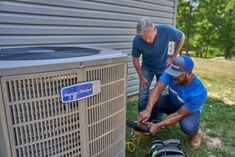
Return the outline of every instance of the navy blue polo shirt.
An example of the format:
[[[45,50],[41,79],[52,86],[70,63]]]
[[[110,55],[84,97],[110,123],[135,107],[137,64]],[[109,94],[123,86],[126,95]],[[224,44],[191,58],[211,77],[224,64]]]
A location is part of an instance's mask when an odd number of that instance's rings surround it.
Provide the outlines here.
[[[140,57],[142,54],[142,66],[144,66],[153,72],[159,74],[163,72],[167,66],[168,50],[168,46],[170,41],[176,42],[180,42],[183,33],[179,30],[171,26],[167,25],[156,25],[157,29],[157,35],[153,43],[151,44],[148,43],[143,40],[139,34],[136,35],[133,40],[132,51],[132,56],[135,57]]]

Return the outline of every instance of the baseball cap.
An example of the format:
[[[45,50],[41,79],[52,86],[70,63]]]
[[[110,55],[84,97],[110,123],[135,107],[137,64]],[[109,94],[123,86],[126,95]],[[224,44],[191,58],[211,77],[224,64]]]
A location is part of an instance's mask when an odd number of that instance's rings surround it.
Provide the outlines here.
[[[183,72],[186,72],[192,69],[193,69],[194,65],[193,60],[188,56],[184,55],[180,55],[175,58],[170,66],[170,67],[167,68],[165,72],[172,76],[176,77],[180,76]]]

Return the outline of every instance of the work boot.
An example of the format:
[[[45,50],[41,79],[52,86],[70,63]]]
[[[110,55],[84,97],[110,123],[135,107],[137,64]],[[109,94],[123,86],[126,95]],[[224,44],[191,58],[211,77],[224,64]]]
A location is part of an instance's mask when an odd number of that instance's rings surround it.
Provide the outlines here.
[[[203,135],[202,131],[200,130],[202,129],[199,129],[196,135],[193,136],[191,141],[190,144],[193,149],[196,149],[200,146]]]
[[[137,130],[132,130],[131,134],[134,138],[137,137],[150,136],[151,134],[146,132],[136,131]]]

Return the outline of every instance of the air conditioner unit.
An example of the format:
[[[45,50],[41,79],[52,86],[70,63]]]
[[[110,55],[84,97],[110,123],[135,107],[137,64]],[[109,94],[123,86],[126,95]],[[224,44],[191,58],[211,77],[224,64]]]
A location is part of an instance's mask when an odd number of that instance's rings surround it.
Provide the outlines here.
[[[48,157],[52,156],[61,157],[125,157],[125,116],[127,65],[127,56],[118,51],[105,49],[72,47],[36,47],[4,48],[0,49],[0,144],[0,157]]]

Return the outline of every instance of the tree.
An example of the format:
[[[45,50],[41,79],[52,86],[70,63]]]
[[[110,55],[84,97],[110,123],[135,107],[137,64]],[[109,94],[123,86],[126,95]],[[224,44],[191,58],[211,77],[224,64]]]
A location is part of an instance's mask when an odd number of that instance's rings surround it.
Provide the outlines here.
[[[178,11],[177,22],[177,27],[184,31],[184,32],[186,36],[186,40],[185,44],[186,54],[188,54],[190,49],[191,49],[190,45],[190,41],[191,33],[193,34],[192,29],[193,31],[193,27],[192,22],[193,24],[192,13],[193,9],[198,5],[198,0],[179,0],[178,3],[178,8],[177,13]]]
[[[218,41],[220,48],[224,50],[224,54],[225,58],[229,58],[235,55],[235,13],[234,9],[235,5],[235,0],[230,0],[225,4],[225,8],[223,13],[221,13],[219,21],[218,31],[219,39]]]
[[[186,43],[184,48],[187,52],[190,48],[196,51],[196,55],[200,57],[207,57],[209,56],[224,55],[227,59],[235,54],[235,13],[234,9],[235,5],[235,0],[200,0],[196,1],[184,0],[179,0],[178,4],[177,27],[181,29],[186,35]],[[192,7],[193,1],[196,5],[197,3],[196,7]]]

